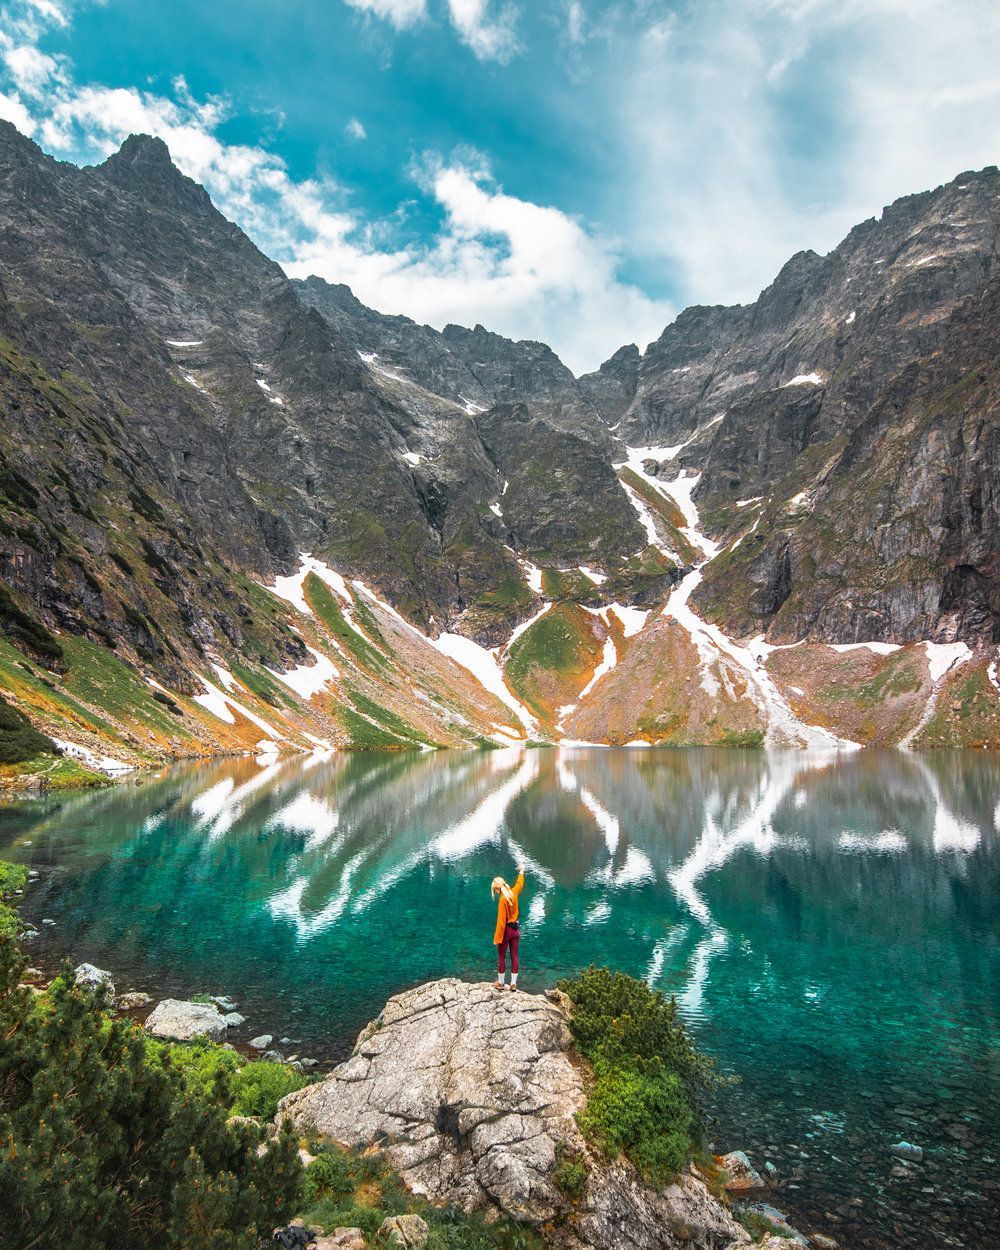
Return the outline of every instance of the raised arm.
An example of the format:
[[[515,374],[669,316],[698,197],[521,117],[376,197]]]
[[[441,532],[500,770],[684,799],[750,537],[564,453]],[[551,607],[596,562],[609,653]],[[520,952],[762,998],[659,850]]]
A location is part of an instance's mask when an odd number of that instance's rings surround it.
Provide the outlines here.
[[[519,895],[524,883],[523,865],[518,865],[518,876],[512,888],[512,891],[515,896]]]

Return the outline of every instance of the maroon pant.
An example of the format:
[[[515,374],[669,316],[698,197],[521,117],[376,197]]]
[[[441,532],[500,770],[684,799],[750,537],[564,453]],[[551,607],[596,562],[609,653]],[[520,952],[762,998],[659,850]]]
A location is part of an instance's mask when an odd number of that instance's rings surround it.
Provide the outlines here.
[[[506,962],[505,957],[508,947],[510,951],[511,969],[512,973],[517,973],[519,969],[518,955],[519,935],[519,930],[507,924],[501,943],[496,944],[498,955],[498,974],[502,976],[506,971]]]

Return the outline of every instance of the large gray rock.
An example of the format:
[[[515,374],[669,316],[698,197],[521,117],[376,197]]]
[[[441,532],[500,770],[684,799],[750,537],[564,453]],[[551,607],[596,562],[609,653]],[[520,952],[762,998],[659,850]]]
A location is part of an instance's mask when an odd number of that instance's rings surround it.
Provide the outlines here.
[[[200,1035],[215,1041],[223,1039],[228,1027],[224,1016],[214,1004],[204,1004],[172,999],[160,1001],[146,1021],[144,1028],[155,1036],[177,1040],[190,1040]]]
[[[566,1216],[552,1235],[551,1244],[566,1250],[618,1250],[663,1250],[684,1245],[689,1250],[717,1250],[749,1242],[748,1236],[693,1172],[685,1172],[661,1193],[644,1184],[630,1165],[597,1157],[582,1139],[574,1117],[585,1103],[584,1075],[567,1026],[567,1002],[562,995],[498,994],[489,986],[446,979],[424,985],[390,999],[379,1018],[361,1033],[352,1056],[322,1081],[283,1099],[277,1119],[290,1118],[300,1131],[316,1131],[350,1147],[382,1142],[390,1160],[410,1188],[430,1199],[538,1224]],[[560,1146],[581,1155],[590,1170],[585,1192],[574,1208],[552,1179]]]

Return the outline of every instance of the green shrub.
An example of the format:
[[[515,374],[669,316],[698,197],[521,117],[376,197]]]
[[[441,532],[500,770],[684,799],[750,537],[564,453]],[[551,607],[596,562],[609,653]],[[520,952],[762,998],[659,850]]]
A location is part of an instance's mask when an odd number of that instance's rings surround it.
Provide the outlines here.
[[[583,1158],[575,1152],[568,1151],[560,1142],[557,1148],[557,1161],[554,1176],[555,1183],[565,1196],[575,1202],[583,1196],[589,1173]]]
[[[676,1003],[626,974],[592,967],[576,978],[559,983],[574,1004],[570,1027],[579,1049],[592,1063],[595,1079],[585,1108],[578,1118],[582,1131],[595,1145],[613,1155],[623,1152],[649,1181],[661,1185],[695,1154],[707,1131],[708,1098],[719,1082],[711,1059],[701,1055],[678,1017]]]
[[[287,1065],[262,1060],[253,1061],[238,1069],[231,1082],[232,1110],[234,1114],[258,1117],[265,1120],[272,1120],[277,1112],[278,1101],[286,1095],[308,1084],[308,1079]]]
[[[0,764],[15,764],[32,759],[42,754],[59,754],[59,750],[53,741],[34,727],[26,716],[0,696]]]
[[[27,870],[24,865],[12,863],[7,861],[0,860],[0,900],[5,900],[13,896],[17,891],[25,888],[27,880]]]
[[[138,1244],[167,1250],[251,1250],[294,1210],[303,1174],[290,1130],[267,1142],[263,1129],[247,1123],[229,1124],[226,1103],[194,1087],[171,1061],[149,1060],[142,1032],[129,1021],[107,1017],[99,996],[78,988],[69,968],[39,997],[17,985],[25,962],[13,941],[0,935],[0,1205],[5,1250],[59,1245],[60,1250],[103,1250],[110,1246]]]
[[[147,1062],[169,1067],[182,1075],[188,1088],[199,1094],[217,1096],[227,1107],[231,1102],[232,1079],[244,1060],[236,1053],[203,1039],[185,1043],[166,1042],[147,1036],[145,1040]]]

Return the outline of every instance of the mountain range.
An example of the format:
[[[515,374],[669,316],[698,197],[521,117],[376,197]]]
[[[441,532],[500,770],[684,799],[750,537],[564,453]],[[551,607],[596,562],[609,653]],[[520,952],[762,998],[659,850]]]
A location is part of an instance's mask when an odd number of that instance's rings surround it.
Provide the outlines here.
[[[797,253],[753,305],[685,309],[644,352],[627,344],[595,372],[576,378],[548,346],[448,324],[442,331],[365,307],[345,285],[291,280],[175,166],[162,140],[133,135],[101,165],[84,168],[55,161],[8,123],[0,122],[0,681],[4,701],[85,766],[111,769],[221,751],[475,745],[538,741],[699,745],[1000,745],[1000,524],[1000,174],[992,167],[895,202],[825,255]]]

